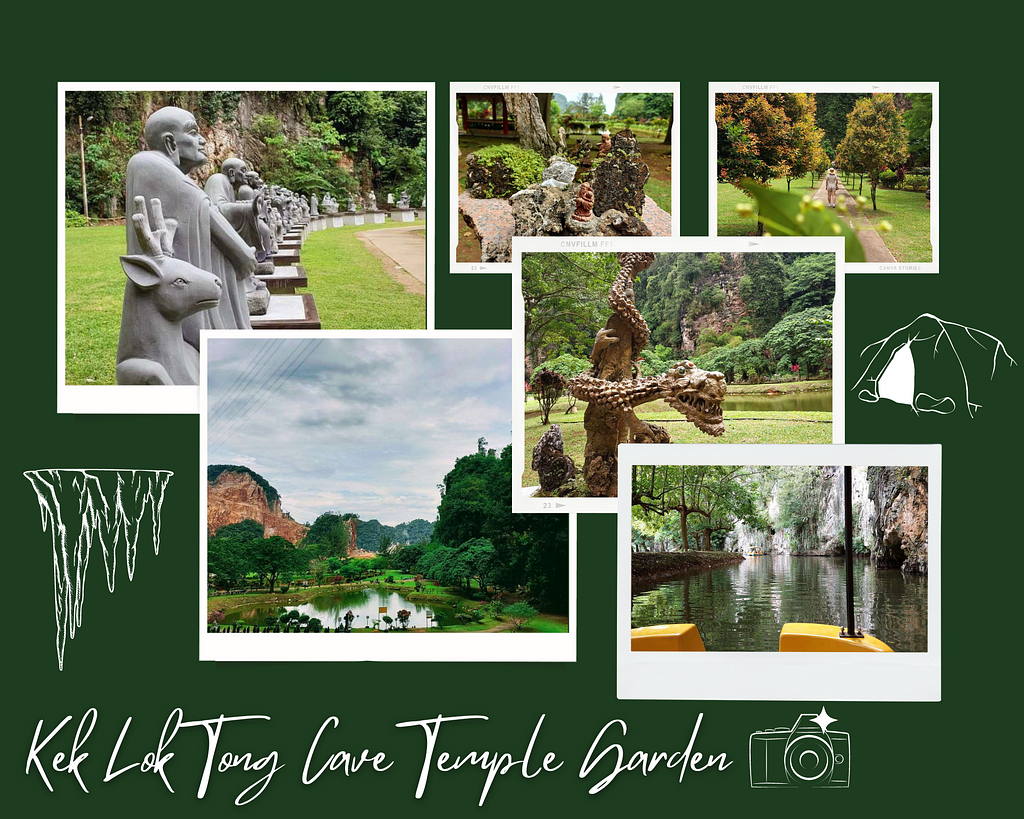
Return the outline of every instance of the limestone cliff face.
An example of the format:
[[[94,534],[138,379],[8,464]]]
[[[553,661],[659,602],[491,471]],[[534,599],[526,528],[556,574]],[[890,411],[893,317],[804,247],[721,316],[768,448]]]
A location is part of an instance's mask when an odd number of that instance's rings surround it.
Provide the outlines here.
[[[724,294],[724,300],[719,306],[703,310],[688,320],[682,315],[679,320],[684,349],[692,350],[696,349],[698,340],[702,332],[709,329],[719,334],[747,315],[747,307],[739,293],[739,282],[743,275],[742,253],[722,253],[723,263],[719,272],[699,278],[694,284],[694,294],[706,289]]]
[[[879,511],[873,519],[873,534],[872,555],[879,565],[901,568],[905,572],[927,573],[928,541],[927,523],[928,517],[928,479],[926,467],[869,467],[868,480],[872,500]]]
[[[293,520],[282,512],[279,498],[269,505],[265,492],[247,473],[225,471],[220,474],[214,482],[208,484],[208,533],[212,535],[219,527],[249,519],[263,523],[266,537],[280,536],[296,544],[306,535],[307,527]]]
[[[855,552],[862,554],[867,553],[877,565],[910,573],[927,573],[927,524],[928,502],[927,467],[854,467],[852,471],[853,533]],[[753,530],[738,520],[726,540],[726,549],[740,552],[769,551],[781,554],[843,555],[845,540],[843,505],[842,467],[820,467],[815,478],[815,496],[798,528],[782,527],[779,521],[780,484],[772,486],[765,511],[772,528],[768,531]]]

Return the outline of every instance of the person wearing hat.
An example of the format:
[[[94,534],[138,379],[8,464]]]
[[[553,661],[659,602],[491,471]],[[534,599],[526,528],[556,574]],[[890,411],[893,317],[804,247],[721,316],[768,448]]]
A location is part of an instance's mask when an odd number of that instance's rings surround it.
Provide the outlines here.
[[[838,185],[838,176],[834,167],[830,167],[826,176],[825,186],[827,197],[827,204],[831,207],[835,208]]]

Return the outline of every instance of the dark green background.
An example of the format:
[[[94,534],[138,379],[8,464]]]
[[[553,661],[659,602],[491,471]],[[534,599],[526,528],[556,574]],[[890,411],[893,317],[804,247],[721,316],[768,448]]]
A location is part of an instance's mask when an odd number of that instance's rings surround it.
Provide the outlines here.
[[[151,22],[134,16],[125,31],[91,14],[43,40],[19,30],[20,69],[9,76],[7,199],[18,211],[8,218],[8,263],[18,263],[17,291],[8,288],[6,340],[7,408],[4,481],[8,606],[4,641],[3,796],[8,815],[221,815],[254,774],[215,774],[206,799],[194,798],[206,741],[194,728],[177,738],[168,770],[177,792],[170,795],[156,776],[133,773],[102,785],[105,762],[126,717],[134,719],[120,759],[133,762],[153,749],[169,710],[183,706],[189,719],[264,713],[273,721],[226,728],[219,751],[279,751],[286,766],[246,813],[257,816],[398,814],[413,807],[428,816],[553,814],[564,810],[695,815],[820,811],[822,816],[980,808],[1010,781],[1020,720],[1018,555],[1021,372],[1003,378],[1002,400],[976,417],[915,416],[904,408],[848,402],[848,442],[941,442],[944,446],[943,702],[939,703],[832,703],[826,689],[813,703],[703,702],[697,689],[692,702],[622,702],[615,700],[614,621],[614,516],[580,515],[577,664],[200,664],[197,659],[198,418],[55,416],[55,236],[51,213],[56,167],[50,152],[56,80],[178,78],[185,80],[437,80],[436,184],[431,217],[436,223],[437,327],[502,328],[510,322],[509,277],[448,275],[448,80],[680,80],[681,232],[700,236],[707,228],[707,82],[879,78],[941,81],[942,271],[940,276],[851,276],[848,280],[848,350],[855,351],[926,310],[992,332],[1021,360],[1017,188],[988,186],[1014,155],[1011,122],[1018,103],[994,57],[1015,52],[1005,20],[906,21],[874,6],[781,8],[761,5],[748,15],[731,6],[721,19],[684,7],[550,8],[543,14],[512,5],[488,22],[483,9],[433,10],[425,24],[393,10],[333,16],[316,7],[275,8],[264,36],[255,15],[243,26],[260,57],[248,57],[244,41],[223,34],[226,15],[163,8]],[[23,470],[44,467],[136,467],[174,470],[165,501],[161,555],[140,548],[135,582],[120,577],[115,595],[106,592],[100,567],[92,565],[83,627],[67,647],[64,672],[56,669],[49,541]],[[844,791],[752,791],[747,783],[746,746],[750,731],[784,724],[823,705],[853,737],[853,785]],[[548,714],[537,750],[555,750],[566,763],[560,771],[527,781],[512,773],[496,782],[484,810],[476,808],[482,773],[434,774],[422,802],[412,799],[424,745],[420,729],[396,729],[393,723],[437,715],[488,714],[491,722],[445,726],[443,750],[498,749],[522,753],[537,717]],[[699,712],[705,713],[697,750],[728,753],[734,764],[725,773],[627,775],[593,798],[576,774],[595,733],[612,718],[628,721],[627,750],[683,748]],[[87,797],[69,776],[54,774],[54,795],[24,770],[29,743],[39,718],[51,729],[68,713],[78,718],[94,705],[100,720],[86,748]],[[383,749],[398,762],[387,774],[329,775],[311,787],[298,784],[303,758],[318,725],[332,713],[343,721],[322,748]],[[49,748],[69,752],[73,724]],[[864,697],[912,693],[865,691]]]

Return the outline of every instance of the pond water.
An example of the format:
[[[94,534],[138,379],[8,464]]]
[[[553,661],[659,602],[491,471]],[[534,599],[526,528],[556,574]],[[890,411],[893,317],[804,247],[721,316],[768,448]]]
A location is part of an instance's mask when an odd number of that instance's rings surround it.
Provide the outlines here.
[[[775,395],[751,394],[731,394],[727,392],[723,405],[724,411],[747,411],[760,412],[783,411],[789,412],[804,411],[833,412],[832,390],[821,390],[819,391],[797,392]]]
[[[750,556],[742,563],[696,573],[634,589],[632,601],[632,626],[637,627],[662,623],[696,623],[707,651],[777,651],[782,625],[787,622],[808,622],[845,625],[845,563],[843,557],[777,556]],[[898,569],[879,569],[863,557],[854,563],[854,596],[857,627],[888,644],[894,651],[920,652],[927,651],[927,576],[902,574]]]
[[[342,624],[345,614],[350,610],[357,616],[353,623],[354,628],[372,627],[372,621],[382,616],[378,611],[379,607],[387,607],[389,616],[395,618],[398,611],[404,609],[411,612],[409,628],[423,628],[427,626],[426,615],[442,611],[448,618],[448,623],[454,623],[454,610],[449,606],[421,601],[408,601],[400,592],[370,587],[366,588],[327,592],[296,605],[284,607],[274,605],[262,606],[250,606],[238,609],[226,609],[223,623],[230,625],[241,619],[250,625],[263,625],[267,615],[276,617],[287,611],[296,610],[313,618],[319,618],[325,627],[335,628]]]

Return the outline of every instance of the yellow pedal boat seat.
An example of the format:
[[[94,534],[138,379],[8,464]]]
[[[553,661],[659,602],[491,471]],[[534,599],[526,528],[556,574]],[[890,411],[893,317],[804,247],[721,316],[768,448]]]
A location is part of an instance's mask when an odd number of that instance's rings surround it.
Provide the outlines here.
[[[892,652],[891,648],[881,641],[868,635],[858,638],[840,638],[841,627],[837,626],[811,623],[785,623],[782,629],[779,640],[779,652]]]
[[[699,631],[694,624],[668,624],[635,628],[631,630],[631,651],[694,651],[701,652],[705,650]]]

